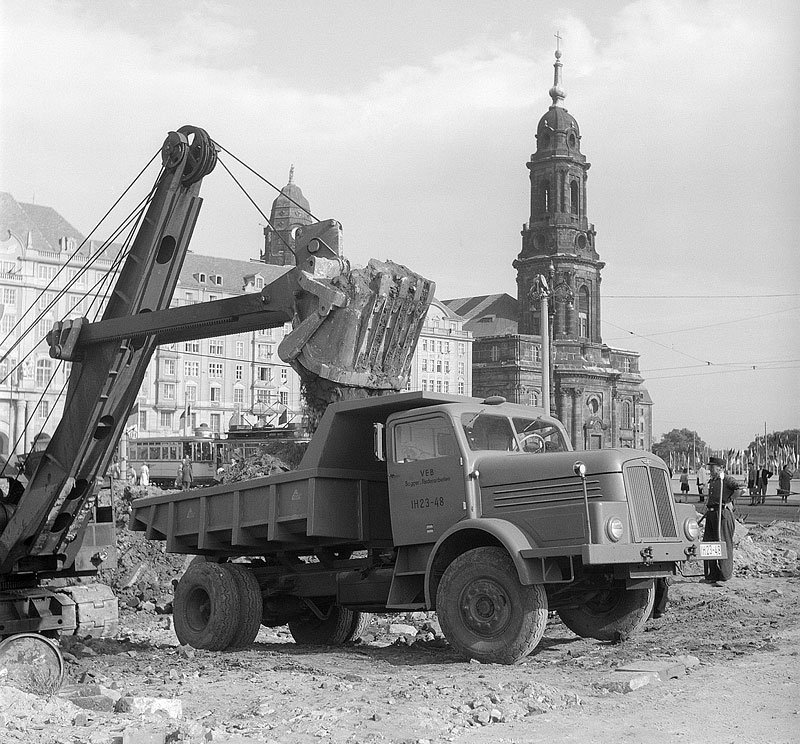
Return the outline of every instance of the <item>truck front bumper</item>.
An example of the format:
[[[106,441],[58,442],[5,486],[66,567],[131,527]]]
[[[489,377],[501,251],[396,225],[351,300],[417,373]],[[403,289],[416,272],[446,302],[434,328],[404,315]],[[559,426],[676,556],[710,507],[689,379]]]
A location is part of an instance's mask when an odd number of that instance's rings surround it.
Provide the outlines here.
[[[536,559],[567,555],[580,556],[583,565],[610,565],[621,564],[647,566],[658,563],[692,560],[719,560],[727,557],[726,547],[724,543],[716,542],[646,542],[639,543],[613,543],[580,545],[567,547],[539,549],[535,548],[520,550],[521,558]]]

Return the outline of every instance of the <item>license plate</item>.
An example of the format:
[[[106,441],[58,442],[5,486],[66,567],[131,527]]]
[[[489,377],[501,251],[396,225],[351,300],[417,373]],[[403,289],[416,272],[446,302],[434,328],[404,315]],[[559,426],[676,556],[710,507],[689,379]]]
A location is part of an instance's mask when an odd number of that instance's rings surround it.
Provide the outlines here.
[[[700,558],[715,557],[722,557],[722,548],[720,543],[706,543],[700,545]]]

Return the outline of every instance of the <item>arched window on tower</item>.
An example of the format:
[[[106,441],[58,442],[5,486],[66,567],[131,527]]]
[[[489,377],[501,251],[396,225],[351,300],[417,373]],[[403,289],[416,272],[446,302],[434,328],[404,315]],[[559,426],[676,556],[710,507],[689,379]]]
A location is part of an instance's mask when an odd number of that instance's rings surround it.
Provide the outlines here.
[[[579,332],[579,336],[584,337],[589,337],[590,294],[589,290],[586,286],[582,286],[579,291],[578,304]]]
[[[579,214],[579,184],[577,180],[572,180],[570,184],[570,193],[571,209],[571,213],[577,215]]]
[[[546,213],[551,210],[551,187],[550,182],[546,180],[542,184],[541,199],[542,207],[542,211]]]

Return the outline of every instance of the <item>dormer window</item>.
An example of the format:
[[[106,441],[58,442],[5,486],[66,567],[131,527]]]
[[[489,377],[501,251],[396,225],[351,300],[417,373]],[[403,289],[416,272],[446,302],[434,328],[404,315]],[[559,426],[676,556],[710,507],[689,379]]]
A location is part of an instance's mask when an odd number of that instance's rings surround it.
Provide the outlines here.
[[[197,279],[198,282],[204,284],[206,283],[206,274],[202,272],[201,272],[196,275]]]
[[[255,276],[255,285],[256,289],[262,289],[264,286],[264,281],[263,277],[259,276]]]

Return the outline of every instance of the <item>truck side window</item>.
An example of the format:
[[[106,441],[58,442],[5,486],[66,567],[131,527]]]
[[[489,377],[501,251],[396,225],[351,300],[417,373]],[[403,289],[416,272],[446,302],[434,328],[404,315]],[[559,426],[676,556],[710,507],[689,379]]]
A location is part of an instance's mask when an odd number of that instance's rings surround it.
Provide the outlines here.
[[[536,453],[543,452],[559,452],[568,450],[560,429],[550,421],[538,419],[516,418],[512,422],[522,444],[523,451]]]
[[[393,457],[395,462],[407,462],[431,459],[455,455],[458,451],[456,439],[450,422],[444,418],[438,417],[422,420],[395,424],[393,437],[394,447]]]

